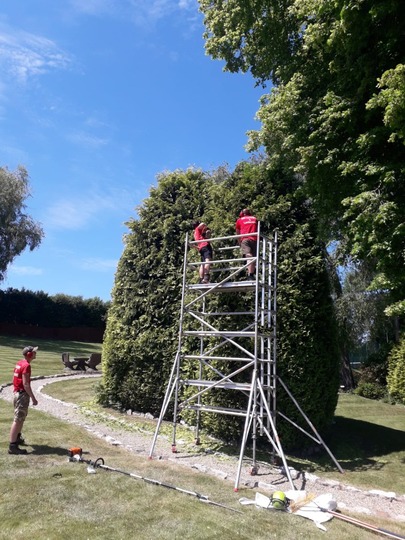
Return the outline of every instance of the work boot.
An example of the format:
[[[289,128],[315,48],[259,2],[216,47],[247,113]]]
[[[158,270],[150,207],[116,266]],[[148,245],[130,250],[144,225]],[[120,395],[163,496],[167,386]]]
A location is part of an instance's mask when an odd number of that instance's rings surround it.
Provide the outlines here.
[[[16,442],[14,443],[10,443],[8,451],[9,454],[13,454],[20,455],[27,454],[27,451],[28,450],[19,448],[18,443]]]
[[[17,437],[16,443],[19,444],[23,445],[25,444],[25,440],[22,436],[20,432]]]

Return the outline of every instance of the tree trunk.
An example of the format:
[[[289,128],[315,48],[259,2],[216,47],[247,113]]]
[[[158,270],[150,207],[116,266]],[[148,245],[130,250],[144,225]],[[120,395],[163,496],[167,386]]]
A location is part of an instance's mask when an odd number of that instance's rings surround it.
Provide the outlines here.
[[[355,383],[353,374],[348,355],[346,351],[341,351],[340,374],[340,382],[341,386],[343,386],[346,391],[355,389]]]

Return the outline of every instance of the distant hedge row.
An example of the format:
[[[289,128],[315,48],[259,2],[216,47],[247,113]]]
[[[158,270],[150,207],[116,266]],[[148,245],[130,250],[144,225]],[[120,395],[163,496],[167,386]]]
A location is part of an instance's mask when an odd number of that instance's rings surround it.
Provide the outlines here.
[[[105,322],[109,303],[98,298],[84,299],[80,296],[70,296],[63,294],[59,294],[51,296],[42,291],[34,292],[29,290],[8,288],[0,291],[0,323],[31,325],[43,327],[61,328],[76,327],[105,328]]]

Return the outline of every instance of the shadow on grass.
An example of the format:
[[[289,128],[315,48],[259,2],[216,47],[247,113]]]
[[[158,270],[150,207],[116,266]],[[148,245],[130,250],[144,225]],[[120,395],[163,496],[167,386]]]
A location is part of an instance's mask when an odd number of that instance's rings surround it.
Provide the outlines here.
[[[39,455],[54,455],[67,457],[67,452],[66,448],[49,446],[50,445],[34,445],[34,444],[30,446],[34,449],[33,450],[30,454]]]
[[[404,431],[361,420],[337,416],[334,424],[327,433],[322,435],[323,439],[335,458],[346,472],[376,471],[384,469],[387,463],[391,463],[401,465],[405,464],[405,435]],[[315,445],[315,451],[309,455],[307,451],[299,452],[290,452],[284,448],[288,465],[298,470],[302,470],[305,461],[305,470],[309,472],[321,471],[328,472],[338,471],[335,464],[325,449],[320,445]],[[264,437],[257,453],[258,461],[271,463],[272,459],[271,453],[264,450],[265,446],[270,449],[270,443]],[[237,456],[239,451],[239,445],[226,445],[217,450],[230,456]],[[251,456],[251,448],[247,447],[245,454],[248,460]]]
[[[326,444],[336,459],[346,471],[357,472],[369,470],[382,470],[387,462],[397,462],[401,464],[405,464],[405,456],[395,456],[394,454],[405,451],[405,435],[403,431],[360,420],[337,416],[334,424],[324,438]],[[307,459],[313,464],[313,469],[320,468],[325,471],[337,469],[326,451],[320,445],[318,454]],[[298,454],[294,453],[288,463],[293,466],[294,458],[302,458]]]

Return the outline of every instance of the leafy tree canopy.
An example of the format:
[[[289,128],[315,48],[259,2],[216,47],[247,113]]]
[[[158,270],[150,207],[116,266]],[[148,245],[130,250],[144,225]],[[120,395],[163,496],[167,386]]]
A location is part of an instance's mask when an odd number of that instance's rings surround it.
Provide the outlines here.
[[[6,168],[0,167],[0,198],[1,202],[0,207],[0,282],[4,280],[7,267],[12,261],[28,247],[31,251],[38,247],[44,235],[41,226],[25,213],[26,206],[24,201],[30,196],[28,173],[23,167],[19,167],[15,172],[11,172]]]
[[[394,321],[383,314],[387,304],[387,292],[369,290],[369,286],[373,276],[365,264],[350,267],[345,274],[343,282],[342,293],[335,301],[338,319],[347,330],[348,343],[352,351],[360,348],[365,345],[370,346],[372,350],[392,344],[395,340],[395,330]]]
[[[404,158],[405,110],[405,23],[402,0],[243,0],[199,0],[206,27],[206,51],[214,58],[225,59],[225,69],[233,72],[250,70],[258,83],[272,82],[275,86],[269,95],[263,96],[258,116],[262,124],[260,131],[251,133],[250,149],[264,147],[271,161],[300,176],[307,194],[311,197],[321,217],[320,224],[325,240],[337,239],[342,242],[346,254],[373,267],[375,275],[374,287],[391,291],[391,314],[405,313],[405,275],[404,269],[405,237],[405,171]]]

